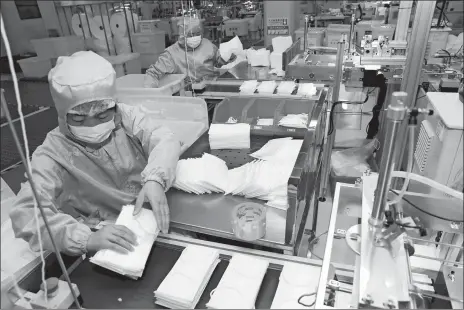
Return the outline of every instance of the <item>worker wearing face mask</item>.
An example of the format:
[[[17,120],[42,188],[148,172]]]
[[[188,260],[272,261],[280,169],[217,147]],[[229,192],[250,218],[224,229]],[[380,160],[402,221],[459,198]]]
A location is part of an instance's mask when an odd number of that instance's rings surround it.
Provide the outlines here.
[[[161,231],[167,232],[169,224],[169,213],[165,193],[173,181],[180,152],[180,142],[174,138],[173,133],[160,125],[139,107],[130,106],[114,101],[116,73],[110,63],[93,52],[78,52],[69,57],[60,57],[55,68],[49,72],[50,89],[58,114],[59,127],[50,132],[43,143],[33,154],[31,166],[35,186],[58,248],[64,253],[71,255],[80,255],[89,251],[93,252],[104,249],[110,249],[121,252],[131,251],[136,243],[136,237],[126,226],[108,225],[93,233],[86,221],[80,222],[77,218],[89,219],[97,213],[100,220],[115,221],[123,205],[135,204],[134,216],[138,215],[145,201],[150,203]],[[34,213],[34,201],[30,184],[26,182],[22,184],[15,207],[10,214],[16,237],[26,240],[34,251],[40,249]],[[40,220],[42,242],[45,250],[53,250],[50,239]]]
[[[226,63],[221,57],[218,49],[212,42],[207,39],[202,37],[202,31],[200,21],[197,19],[188,17],[179,22],[179,41],[167,48],[159,57],[156,63],[152,65],[147,69],[145,79],[144,86],[148,88],[157,88],[162,77],[167,74],[184,74],[194,81],[201,81],[203,77],[214,74],[214,67],[220,67]],[[187,51],[188,65],[186,61],[185,51]],[[235,57],[234,55],[229,61],[233,61]]]

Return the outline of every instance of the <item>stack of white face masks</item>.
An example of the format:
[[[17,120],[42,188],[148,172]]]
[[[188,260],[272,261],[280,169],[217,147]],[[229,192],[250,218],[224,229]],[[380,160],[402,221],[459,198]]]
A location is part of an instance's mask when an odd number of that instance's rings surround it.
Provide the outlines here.
[[[137,237],[138,246],[134,246],[134,251],[126,254],[122,254],[111,250],[99,250],[90,260],[91,262],[102,267],[131,278],[136,279],[142,276],[145,266],[147,260],[154,242],[159,232],[158,226],[152,210],[144,209],[137,216],[133,216],[134,209],[134,205],[128,205],[123,207],[121,212],[116,222],[116,225],[123,225],[130,229]]]
[[[184,249],[177,262],[155,292],[155,303],[162,306],[173,309],[194,309],[200,298],[214,270],[219,262],[219,252],[213,249],[199,246],[191,245]]]
[[[279,284],[270,309],[309,309],[297,302],[302,295],[313,294],[312,296],[302,297],[300,302],[306,305],[314,304],[309,308],[314,308],[315,299],[320,275],[320,268],[312,266],[294,263],[290,262],[286,262],[279,278]]]
[[[195,158],[180,160],[177,165],[176,172],[176,176],[173,185],[173,187],[189,193],[199,194],[224,192],[227,185],[228,168],[224,161],[212,155],[206,153],[200,158]]]
[[[282,95],[291,95],[297,86],[297,85],[295,82],[291,81],[281,81],[277,88],[277,94]]]
[[[274,81],[263,81],[258,87],[258,93],[263,94],[273,94],[277,86],[277,83]]]
[[[284,210],[288,209],[287,184],[298,156],[303,141],[290,138],[272,139],[258,151],[250,155],[257,159],[242,166],[229,170],[225,162],[214,156],[205,153],[202,158],[194,159],[180,160],[177,165],[176,176],[173,187],[190,193],[201,194],[219,192],[227,194],[259,199],[267,201],[266,205]]]
[[[220,149],[250,149],[250,124],[239,123],[237,124],[211,124],[209,131],[209,142],[211,150]]]
[[[307,128],[308,120],[308,114],[304,113],[300,114],[290,114],[283,117],[279,122],[279,126],[295,128]]]
[[[240,93],[243,94],[253,94],[256,90],[258,86],[259,82],[256,80],[246,80],[248,81],[244,81],[240,87]]]
[[[230,60],[232,54],[239,55],[237,54],[242,54],[244,53],[243,48],[243,46],[238,36],[236,36],[231,40],[227,42],[219,44],[219,51],[222,59],[227,62]]]
[[[230,261],[229,265],[215,290],[212,291],[210,301],[205,305],[208,309],[254,309],[257,296],[269,264],[267,261],[261,260],[250,256],[239,254],[235,254]]]
[[[301,84],[301,82],[298,87],[297,95],[305,97],[311,97],[317,94],[317,90],[313,83],[305,83]]]

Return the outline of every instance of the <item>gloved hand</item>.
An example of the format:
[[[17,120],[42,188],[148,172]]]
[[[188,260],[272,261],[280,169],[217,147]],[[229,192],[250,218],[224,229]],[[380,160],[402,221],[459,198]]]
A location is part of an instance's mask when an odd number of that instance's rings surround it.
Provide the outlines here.
[[[136,201],[134,211],[134,215],[139,214],[145,201],[148,201],[151,205],[153,211],[159,228],[163,233],[167,233],[169,228],[169,208],[167,202],[166,196],[162,185],[155,181],[146,182],[139,195]]]
[[[137,238],[135,234],[130,230],[126,227],[121,225],[107,225],[97,231],[92,233],[89,238],[87,244],[87,251],[92,252],[96,252],[100,250],[108,249],[125,254],[134,250],[133,246],[137,245]]]
[[[158,88],[159,86],[159,81],[148,75],[146,75],[144,81],[144,88]]]

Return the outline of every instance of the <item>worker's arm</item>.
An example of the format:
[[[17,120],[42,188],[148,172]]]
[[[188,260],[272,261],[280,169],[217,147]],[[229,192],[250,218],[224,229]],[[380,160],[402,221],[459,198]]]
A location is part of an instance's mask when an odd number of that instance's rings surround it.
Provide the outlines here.
[[[149,113],[140,107],[135,107],[122,104],[118,104],[118,109],[121,115],[123,125],[127,132],[137,138],[140,142],[148,159],[147,167],[141,172],[142,180],[142,185],[149,181],[154,181],[160,183],[165,191],[169,189],[175,177],[177,163],[179,159],[181,143],[177,140],[172,132],[158,123],[156,119],[152,118]]]
[[[144,87],[149,88],[157,88],[159,85],[159,80],[166,74],[171,74],[175,73],[176,65],[169,51],[164,51],[159,57],[156,63],[151,65],[146,71],[145,79],[144,83]]]
[[[61,252],[70,255],[80,255],[86,252],[86,247],[91,231],[89,227],[80,223],[70,215],[60,212],[55,201],[62,191],[63,181],[67,172],[56,162],[46,154],[39,147],[33,155],[32,160],[32,176],[37,193],[57,246]],[[10,213],[11,219],[16,238],[21,238],[28,242],[33,251],[40,251],[35,214],[33,193],[29,181],[23,183],[14,208]],[[44,222],[39,210],[37,210],[38,214],[42,243],[45,250],[54,251],[48,232],[45,227]]]

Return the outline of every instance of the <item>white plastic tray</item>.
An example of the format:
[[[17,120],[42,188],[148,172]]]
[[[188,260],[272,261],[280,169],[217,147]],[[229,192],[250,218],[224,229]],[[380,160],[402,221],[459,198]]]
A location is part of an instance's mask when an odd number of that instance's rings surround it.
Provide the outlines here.
[[[164,76],[160,81],[158,88],[144,88],[143,83],[144,85],[145,74],[130,74],[117,78],[116,83],[116,88],[117,94],[122,96],[143,94],[145,96],[170,96],[177,92],[184,90],[184,81],[185,75],[181,74],[169,74]]]
[[[154,96],[141,93],[135,94],[126,94],[119,94],[117,98],[122,103],[133,106],[142,106],[151,114],[156,116],[160,123],[171,129],[177,138],[183,143],[182,152],[192,145],[200,136],[208,130],[209,126],[207,104],[203,99],[190,97],[166,96]]]

